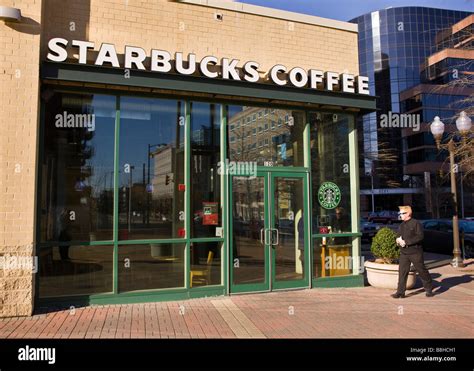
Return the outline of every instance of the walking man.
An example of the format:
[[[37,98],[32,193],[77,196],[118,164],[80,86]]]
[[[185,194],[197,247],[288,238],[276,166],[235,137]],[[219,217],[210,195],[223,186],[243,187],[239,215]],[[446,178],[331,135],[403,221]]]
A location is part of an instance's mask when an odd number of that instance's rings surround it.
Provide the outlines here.
[[[398,290],[390,296],[394,298],[405,298],[405,293],[407,280],[410,270],[411,263],[413,263],[415,269],[422,281],[427,297],[435,296],[432,292],[432,280],[430,274],[424,264],[422,242],[424,237],[423,228],[420,222],[412,218],[412,210],[410,206],[399,206],[399,214],[402,222],[398,230],[397,243],[400,247]]]

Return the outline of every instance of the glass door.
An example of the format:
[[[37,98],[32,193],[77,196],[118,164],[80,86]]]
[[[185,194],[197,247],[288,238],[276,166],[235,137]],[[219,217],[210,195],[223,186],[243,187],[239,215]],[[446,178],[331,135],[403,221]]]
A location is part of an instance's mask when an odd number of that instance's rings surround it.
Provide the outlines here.
[[[309,268],[308,219],[307,175],[303,173],[263,172],[258,172],[256,176],[232,176],[230,180],[231,190],[230,194],[231,214],[231,292],[235,293],[244,292],[267,291],[278,289],[305,287],[309,286]]]
[[[259,173],[256,177],[242,176],[231,176],[231,183],[231,258],[231,292],[267,291],[270,289],[269,274],[269,227],[268,214],[269,210],[268,199],[268,185],[267,176]]]
[[[271,197],[272,201],[270,219],[270,236],[272,263],[272,289],[296,288],[309,286],[308,274],[309,250],[308,239],[309,235],[308,210],[307,174],[279,173],[273,173],[270,178],[271,182]]]

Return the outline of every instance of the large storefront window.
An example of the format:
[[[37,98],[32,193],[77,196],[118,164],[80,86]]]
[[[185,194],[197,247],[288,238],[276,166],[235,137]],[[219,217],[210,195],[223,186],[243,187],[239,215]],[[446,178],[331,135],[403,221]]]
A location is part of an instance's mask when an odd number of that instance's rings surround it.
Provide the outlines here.
[[[349,275],[353,273],[353,265],[352,244],[355,237],[323,237],[319,238],[315,238],[313,244],[314,257],[313,260],[313,278],[319,278]]]
[[[39,252],[39,259],[40,263],[39,272],[39,294],[40,298],[65,296],[80,295],[86,295],[104,293],[109,293],[113,291],[113,246],[89,246],[67,245],[61,244],[61,246],[42,247]]]
[[[115,111],[115,97],[95,94],[75,94],[45,91],[46,104],[42,142],[43,150],[41,169],[42,190],[40,200],[41,241],[79,241],[112,240],[113,215],[114,143]]]
[[[125,245],[119,246],[119,275],[118,286],[119,292],[142,290],[150,290],[172,288],[181,288],[185,286],[185,244],[143,244],[141,245]]]
[[[190,165],[191,181],[191,190],[192,230],[191,237],[216,237],[216,227],[221,226],[222,214],[222,207],[220,197],[221,192],[220,187],[220,176],[218,173],[218,164],[220,160],[220,127],[221,105],[195,102],[191,103],[191,161]]]
[[[119,239],[123,240],[140,239],[159,239],[184,237],[184,124],[184,103],[180,101],[142,98],[134,97],[120,97],[120,148],[119,171],[120,177],[119,200]]]
[[[221,259],[222,243],[218,242],[205,242],[203,243],[192,243],[190,252],[191,254],[190,281],[190,287],[194,287],[216,285],[222,284],[222,270]]]
[[[313,278],[349,275],[353,273],[353,244],[357,237],[347,234],[352,232],[351,211],[351,192],[349,140],[349,133],[353,116],[339,113],[321,113],[310,113],[311,137],[311,148],[313,208],[313,234],[326,235],[313,238]]]
[[[349,157],[349,133],[351,116],[343,114],[323,113],[311,113],[309,118],[311,130],[311,152],[313,208],[313,233],[332,233],[351,232],[351,193]]]
[[[39,294],[41,298],[72,295],[125,294],[135,295],[137,291],[180,289],[224,285],[223,252],[227,249],[237,267],[231,267],[232,287],[246,293],[247,286],[263,290],[306,286],[309,279],[354,274],[353,255],[357,258],[358,238],[352,229],[355,210],[351,205],[351,163],[349,139],[353,124],[353,115],[242,106],[224,106],[220,104],[133,96],[111,96],[98,94],[44,91],[45,103],[41,166],[39,272],[40,277]],[[223,229],[224,206],[221,171],[220,173],[222,114],[227,114],[226,160],[263,166],[242,168],[256,171],[251,174],[229,174],[232,205],[229,214],[231,229]],[[310,127],[310,148],[305,148],[304,130],[308,122]],[[305,164],[305,149],[310,157],[311,178]],[[310,186],[312,193],[312,212],[307,208]],[[314,260],[309,262],[309,246],[313,248]],[[230,244],[226,246],[227,236],[221,232],[231,233]],[[311,221],[312,217],[312,236],[308,231]]]
[[[261,166],[304,166],[303,132],[305,125],[305,112],[280,109],[244,106],[228,106],[228,156],[230,161],[243,162],[255,162]]]

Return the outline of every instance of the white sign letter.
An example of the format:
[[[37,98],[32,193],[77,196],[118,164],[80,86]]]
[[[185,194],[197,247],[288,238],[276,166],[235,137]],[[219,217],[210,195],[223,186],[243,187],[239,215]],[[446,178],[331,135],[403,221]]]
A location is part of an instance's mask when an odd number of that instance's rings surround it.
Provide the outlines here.
[[[224,58],[221,60],[222,70],[222,78],[224,79],[228,79],[232,78],[234,80],[240,80],[240,77],[238,72],[236,69],[236,67],[239,61],[238,59],[233,59],[231,62],[228,58]]]
[[[212,56],[206,56],[201,60],[200,65],[200,70],[203,75],[210,78],[214,78],[218,77],[218,73],[209,71],[208,66],[208,64],[218,65],[217,64],[218,61],[216,57]]]
[[[326,83],[326,89],[329,91],[334,91],[334,86],[337,86],[339,83],[339,78],[337,73],[331,72],[327,72],[325,73]]]
[[[132,68],[132,64],[133,64],[137,67],[136,68],[141,70],[145,70],[145,66],[143,64],[146,58],[146,53],[144,49],[138,47],[126,46],[125,47],[125,68]]]
[[[342,83],[342,91],[344,92],[351,93],[355,93],[354,82],[354,75],[344,73],[341,75]]]
[[[83,41],[77,40],[73,40],[72,42],[72,46],[76,46],[79,47],[79,59],[78,59],[80,64],[86,64],[87,62],[87,50],[90,48],[94,49],[95,44],[92,42]]]
[[[296,87],[304,87],[307,85],[308,81],[308,76],[305,70],[301,68],[297,67],[295,67],[290,71],[289,76],[290,82]]]
[[[112,44],[103,43],[100,48],[95,64],[96,65],[101,66],[106,62],[111,63],[113,67],[120,67],[117,55],[115,48],[116,47]]]
[[[369,78],[365,76],[358,76],[357,79],[358,93],[361,94],[370,95],[369,86]]]
[[[278,85],[283,86],[287,84],[287,82],[286,80],[282,80],[278,77],[278,73],[285,73],[286,71],[286,67],[282,65],[274,65],[276,66],[272,67],[270,74],[270,76],[273,82]]]
[[[172,67],[170,62],[171,58],[171,54],[169,52],[162,50],[158,50],[152,49],[151,54],[151,71],[159,72],[163,72],[166,73],[171,71]]]
[[[260,76],[258,72],[259,65],[257,62],[249,61],[248,63],[247,61],[243,67],[245,74],[244,79],[249,82],[258,82],[260,78]]]
[[[56,55],[49,53],[47,54],[47,58],[52,61],[57,62],[64,62],[67,58],[67,52],[65,48],[69,42],[65,39],[61,38],[52,38],[48,43],[49,50],[55,53],[56,53]],[[61,45],[65,46],[64,47],[64,48],[60,46]]]
[[[196,70],[196,55],[191,53],[189,54],[188,59],[188,68],[183,67],[183,53],[179,52],[177,52],[175,56],[176,62],[176,71],[181,74],[188,75],[192,75]]]
[[[310,74],[310,87],[313,89],[318,89],[318,85],[322,85],[323,83],[323,77],[324,75],[322,71],[318,70],[311,69],[309,72]]]

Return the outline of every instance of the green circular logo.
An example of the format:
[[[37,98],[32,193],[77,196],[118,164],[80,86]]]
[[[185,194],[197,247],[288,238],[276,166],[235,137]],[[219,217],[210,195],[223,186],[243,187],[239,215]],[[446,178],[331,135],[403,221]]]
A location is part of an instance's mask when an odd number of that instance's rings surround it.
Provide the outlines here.
[[[331,182],[323,182],[319,188],[318,193],[318,199],[321,206],[326,209],[332,209],[336,208],[339,204],[341,199],[341,193],[339,187],[335,183]]]

